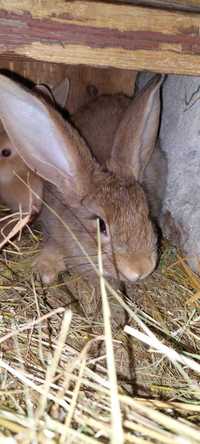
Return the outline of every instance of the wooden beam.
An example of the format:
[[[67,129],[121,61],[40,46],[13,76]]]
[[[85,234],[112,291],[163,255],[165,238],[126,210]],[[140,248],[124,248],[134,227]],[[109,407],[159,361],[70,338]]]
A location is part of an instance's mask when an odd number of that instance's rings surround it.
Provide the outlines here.
[[[0,55],[8,52],[12,55],[25,56],[37,60],[61,63],[76,64],[86,64],[96,66],[107,66],[137,70],[147,70],[180,74],[193,74],[200,75],[200,15],[196,13],[189,13],[169,11],[131,5],[116,4],[79,0],[70,1],[60,0],[35,1],[29,0],[0,0]]]

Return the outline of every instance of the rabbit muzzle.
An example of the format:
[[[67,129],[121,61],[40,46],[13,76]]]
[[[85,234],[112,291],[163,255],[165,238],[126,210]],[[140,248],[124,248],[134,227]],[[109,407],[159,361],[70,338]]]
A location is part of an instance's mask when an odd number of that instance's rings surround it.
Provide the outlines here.
[[[120,277],[123,280],[128,280],[132,282],[137,282],[135,281],[141,280],[145,278],[152,273],[156,266],[157,260],[157,252],[151,252],[145,253],[141,253],[130,255],[127,259],[127,256],[120,255],[116,255],[116,262]]]

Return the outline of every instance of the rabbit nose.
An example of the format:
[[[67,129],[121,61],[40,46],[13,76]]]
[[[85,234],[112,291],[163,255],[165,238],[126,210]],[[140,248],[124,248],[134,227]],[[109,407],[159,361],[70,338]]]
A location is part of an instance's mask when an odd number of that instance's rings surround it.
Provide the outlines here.
[[[141,280],[143,279],[152,273],[155,268],[156,264],[157,261],[155,260],[151,261],[153,260],[149,261],[149,263],[146,270],[145,268],[141,271],[143,272],[139,275],[139,279]]]
[[[156,265],[157,259],[157,255],[158,254],[155,253],[146,255],[142,254],[138,254],[133,257],[129,257],[129,260],[126,259],[121,257],[119,258],[118,265],[120,273],[124,276],[124,278],[132,282],[136,282],[137,280],[141,280],[148,276],[148,275],[152,273]]]
[[[126,279],[132,282],[136,282],[140,277],[138,273],[134,272],[130,269],[129,271],[128,267],[125,271],[125,273],[123,270],[123,275],[125,278]]]

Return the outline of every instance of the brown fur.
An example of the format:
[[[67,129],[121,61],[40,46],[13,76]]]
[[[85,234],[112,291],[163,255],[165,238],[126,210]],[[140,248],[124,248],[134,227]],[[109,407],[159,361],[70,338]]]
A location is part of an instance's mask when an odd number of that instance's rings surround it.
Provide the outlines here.
[[[75,270],[91,273],[92,268],[79,247],[63,225],[61,221],[68,224],[96,264],[97,245],[96,238],[96,219],[100,217],[106,228],[106,233],[102,230],[102,243],[104,258],[104,271],[106,275],[134,281],[148,275],[155,267],[157,256],[157,238],[150,217],[145,193],[137,180],[154,148],[159,120],[159,88],[161,81],[160,77],[155,78],[139,96],[130,111],[129,107],[119,126],[121,131],[114,136],[113,147],[109,148],[110,157],[108,162],[100,164],[92,155],[85,142],[69,123],[65,124],[55,110],[18,85],[0,75],[0,113],[9,136],[29,166],[52,184],[45,186],[45,200],[59,216],[59,221],[45,206],[41,214],[42,221],[45,226],[47,241],[37,263],[38,268],[44,282],[48,283],[55,279],[59,271],[66,267],[70,270]],[[12,109],[14,105],[19,120],[16,123]],[[23,118],[25,112],[28,123],[24,127]],[[23,131],[19,131],[20,126]]]
[[[86,106],[83,106],[77,113],[72,116],[72,121],[84,138],[91,149],[95,157],[99,163],[104,164],[110,159],[110,152],[116,132],[125,113],[132,102],[130,98],[120,94],[99,97]],[[159,223],[160,219],[160,215],[163,197],[165,192],[167,172],[167,162],[163,152],[161,151],[158,141],[150,156],[150,160],[146,164],[141,181],[146,192],[150,206],[152,216]],[[128,171],[127,164],[120,162],[120,172],[122,176],[126,176]],[[128,137],[130,134],[127,130]],[[132,140],[130,145],[132,146]]]
[[[109,228],[109,237],[101,235],[104,263],[104,270],[106,275],[126,279],[134,280],[133,269],[142,276],[154,268],[156,260],[157,239],[150,221],[148,208],[144,193],[141,188],[136,182],[130,183],[123,179],[119,180],[114,174],[99,171],[92,179],[93,194],[91,191],[91,183],[87,194],[77,208],[70,208],[63,200],[63,196],[50,184],[46,189],[46,200],[67,224],[81,242],[87,253],[97,266],[97,216],[102,217]],[[45,282],[49,284],[49,274],[52,280],[56,277],[57,268],[60,261],[56,259],[63,255],[65,266],[70,271],[75,271],[86,275],[91,274],[92,269],[87,259],[64,226],[44,207],[41,216],[44,225],[47,238],[52,240],[46,244],[46,254],[39,258],[38,269],[43,271],[42,275]],[[54,258],[52,265],[55,273],[50,269],[46,273],[50,244],[54,244],[53,252]],[[60,263],[62,269],[64,263]]]

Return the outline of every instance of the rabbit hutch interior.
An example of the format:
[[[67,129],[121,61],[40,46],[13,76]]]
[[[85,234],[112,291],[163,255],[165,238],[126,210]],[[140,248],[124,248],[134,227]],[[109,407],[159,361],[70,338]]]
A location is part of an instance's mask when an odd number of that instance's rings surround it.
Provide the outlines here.
[[[0,1],[0,244],[1,248],[0,271],[0,440],[5,443],[106,443],[163,443],[178,442],[199,443],[200,423],[199,419],[200,331],[199,303],[200,299],[200,128],[199,123],[200,107],[200,1],[196,0],[43,1]]]

